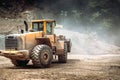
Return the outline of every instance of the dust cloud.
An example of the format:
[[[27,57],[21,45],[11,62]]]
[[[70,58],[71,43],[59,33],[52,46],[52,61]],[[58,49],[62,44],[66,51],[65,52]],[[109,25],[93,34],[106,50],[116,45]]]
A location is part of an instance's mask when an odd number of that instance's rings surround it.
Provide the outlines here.
[[[5,41],[5,36],[4,35],[0,35],[0,49],[3,49],[1,50],[5,49],[5,43],[4,45]]]
[[[100,39],[100,38],[95,32],[87,33],[81,33],[76,31],[72,31],[65,29],[60,29],[62,30],[58,29],[55,29],[55,33],[58,35],[62,34],[66,36],[66,37],[71,39],[72,43],[72,48],[71,52],[72,51],[71,53],[73,54],[88,55],[98,55],[113,54],[119,54],[120,52],[120,48],[112,44],[106,43],[104,40]]]

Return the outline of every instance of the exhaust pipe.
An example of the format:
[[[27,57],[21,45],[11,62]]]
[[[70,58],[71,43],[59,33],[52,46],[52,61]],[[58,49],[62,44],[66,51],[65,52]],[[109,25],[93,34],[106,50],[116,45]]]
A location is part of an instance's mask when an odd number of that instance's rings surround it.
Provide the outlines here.
[[[28,25],[26,21],[24,21],[25,27],[25,31],[28,32]]]

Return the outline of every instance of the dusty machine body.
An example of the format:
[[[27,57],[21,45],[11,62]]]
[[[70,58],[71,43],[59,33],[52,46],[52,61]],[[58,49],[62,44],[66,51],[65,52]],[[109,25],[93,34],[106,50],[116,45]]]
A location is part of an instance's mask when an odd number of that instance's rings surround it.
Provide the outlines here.
[[[57,55],[58,57],[58,61],[64,63],[68,62],[67,61],[67,53],[71,51],[71,43],[70,39],[66,39],[65,36],[61,35],[57,36],[54,34],[54,29],[56,25],[56,24],[55,20],[32,20],[29,27],[28,26],[26,22],[24,22],[26,27],[25,26],[25,31],[21,30],[21,33],[17,34],[10,34],[5,37],[5,50],[0,50],[0,55],[3,56],[7,57],[7,58],[11,59],[11,61],[14,65],[19,66],[25,66],[30,61],[28,60],[32,60],[33,65],[37,67],[49,67],[53,59],[53,55]]]

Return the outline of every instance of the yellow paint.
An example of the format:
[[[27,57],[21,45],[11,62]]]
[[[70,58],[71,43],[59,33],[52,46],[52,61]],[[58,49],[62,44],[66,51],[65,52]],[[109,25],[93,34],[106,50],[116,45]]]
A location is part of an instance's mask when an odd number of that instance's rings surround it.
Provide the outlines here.
[[[25,43],[26,47],[25,49],[30,50],[31,51],[37,44],[36,38],[41,37],[42,37],[42,32],[33,32],[26,34],[25,38],[26,44]]]
[[[55,45],[56,40],[55,35],[46,35],[45,37],[49,38],[52,45],[52,46],[56,46]]]
[[[44,23],[44,33],[46,36],[47,31],[46,33],[47,27],[46,29],[47,25],[45,20]]]
[[[45,21],[50,22],[54,22],[55,20],[48,19],[44,19],[42,20],[33,20],[30,22],[47,22]]]

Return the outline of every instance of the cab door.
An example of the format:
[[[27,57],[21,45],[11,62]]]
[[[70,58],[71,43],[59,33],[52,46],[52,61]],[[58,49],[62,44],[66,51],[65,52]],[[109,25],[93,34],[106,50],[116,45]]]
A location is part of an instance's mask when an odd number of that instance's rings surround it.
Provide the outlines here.
[[[53,46],[56,40],[55,37],[56,37],[54,33],[54,22],[46,22],[46,37],[50,39],[50,41],[52,44]]]

